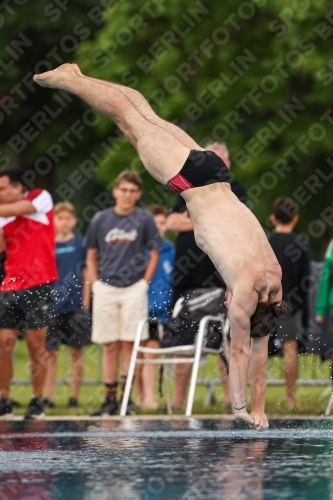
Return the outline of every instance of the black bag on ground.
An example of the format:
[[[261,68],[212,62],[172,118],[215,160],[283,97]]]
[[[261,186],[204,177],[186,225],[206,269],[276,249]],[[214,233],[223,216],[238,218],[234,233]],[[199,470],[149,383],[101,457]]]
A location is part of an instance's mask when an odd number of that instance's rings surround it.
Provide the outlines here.
[[[169,318],[164,328],[164,334],[162,343],[162,347],[173,347],[194,344],[200,321],[205,315],[213,315],[224,314],[226,311],[224,304],[224,298],[225,290],[221,288],[206,288],[204,289],[197,289],[189,290],[184,297],[182,297],[176,302],[173,313]],[[211,322],[208,326],[205,347],[213,349],[219,349],[222,343],[222,337],[221,324],[216,322]]]

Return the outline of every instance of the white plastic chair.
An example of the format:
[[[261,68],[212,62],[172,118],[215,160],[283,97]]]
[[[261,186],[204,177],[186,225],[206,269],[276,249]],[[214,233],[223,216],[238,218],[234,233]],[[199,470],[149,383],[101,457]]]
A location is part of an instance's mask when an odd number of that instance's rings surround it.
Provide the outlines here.
[[[142,364],[148,363],[161,364],[169,364],[192,363],[193,365],[188,397],[185,416],[191,416],[201,354],[205,353],[219,354],[223,352],[229,362],[229,354],[225,328],[225,318],[221,315],[217,316],[205,316],[200,321],[198,331],[194,345],[172,347],[166,348],[151,348],[140,346],[142,333],[145,325],[150,320],[147,318],[143,319],[139,322],[130,362],[128,375],[120,412],[121,417],[125,417],[135,371],[135,367],[137,363]],[[222,331],[223,341],[219,350],[203,347],[207,326],[210,321],[220,322]],[[167,370],[164,370],[168,414],[172,414],[171,406],[169,382]],[[162,357],[152,359],[138,358],[138,353],[153,353]],[[161,322],[157,322],[159,330],[159,336],[162,340],[163,331]]]

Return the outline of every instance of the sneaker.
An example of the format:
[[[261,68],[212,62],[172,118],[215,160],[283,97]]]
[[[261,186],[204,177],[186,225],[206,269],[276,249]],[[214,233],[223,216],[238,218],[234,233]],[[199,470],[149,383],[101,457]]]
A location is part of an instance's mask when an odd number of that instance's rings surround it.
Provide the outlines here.
[[[55,406],[56,406],[54,402],[48,398],[44,398],[43,403],[43,407],[46,408],[55,408]]]
[[[36,397],[32,398],[30,402],[24,417],[26,419],[34,419],[39,420],[44,418],[45,416],[43,403],[40,398]]]
[[[71,397],[68,402],[68,403],[67,407],[70,408],[75,408],[73,407],[77,408],[78,406],[78,400],[75,398]]]
[[[108,395],[100,407],[91,413],[91,416],[112,415],[114,415],[118,413],[118,404],[114,396],[112,395]]]
[[[12,407],[10,401],[10,400],[5,399],[0,396],[0,420],[10,420],[12,417]]]

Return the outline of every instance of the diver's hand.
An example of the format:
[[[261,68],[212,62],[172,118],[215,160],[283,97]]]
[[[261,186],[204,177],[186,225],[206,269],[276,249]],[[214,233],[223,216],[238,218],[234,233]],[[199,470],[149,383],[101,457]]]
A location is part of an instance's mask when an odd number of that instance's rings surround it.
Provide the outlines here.
[[[263,411],[257,411],[253,410],[250,414],[254,422],[254,423],[251,427],[256,429],[257,430],[269,429],[269,424],[266,415]]]

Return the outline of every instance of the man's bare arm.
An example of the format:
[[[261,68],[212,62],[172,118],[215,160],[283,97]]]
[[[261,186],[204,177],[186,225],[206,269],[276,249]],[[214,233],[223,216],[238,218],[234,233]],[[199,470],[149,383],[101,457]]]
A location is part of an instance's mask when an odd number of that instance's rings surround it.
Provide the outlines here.
[[[156,271],[158,265],[159,259],[159,251],[157,250],[153,250],[149,251],[149,258],[147,266],[144,275],[143,279],[144,279],[149,283],[152,279]]]
[[[235,417],[236,421],[241,422],[241,421],[253,424],[253,418],[246,412],[246,393],[250,359],[250,319],[256,308],[258,300],[258,295],[251,284],[245,282],[234,289],[229,311],[228,316],[230,323],[231,338],[230,375],[230,384],[235,410]]]
[[[230,308],[228,316],[230,324],[231,341],[229,375],[230,385],[235,412],[235,417],[236,421],[242,421],[252,424],[253,420],[246,410],[246,393],[248,376],[250,352],[250,321],[245,311],[236,304],[232,304]]]
[[[86,266],[82,271],[83,285],[82,298],[83,308],[88,310],[90,309],[91,295],[91,283],[89,278],[88,269]]]
[[[98,279],[98,267],[97,263],[98,249],[88,248],[87,253],[86,261],[87,267],[87,280],[90,284],[92,286],[94,282]]]
[[[177,213],[175,212],[168,215],[166,223],[167,230],[171,231],[184,232],[192,231],[193,229],[193,225],[187,211],[182,213]]]
[[[8,203],[0,205],[0,217],[5,217],[18,216],[30,214],[37,212],[33,204],[28,200],[21,200],[12,203]]]
[[[252,408],[251,415],[253,418],[256,429],[261,429],[268,428],[268,421],[265,412],[266,380],[267,367],[268,347],[269,336],[258,338],[252,338],[251,342],[249,376],[249,381],[251,390],[252,402]]]

